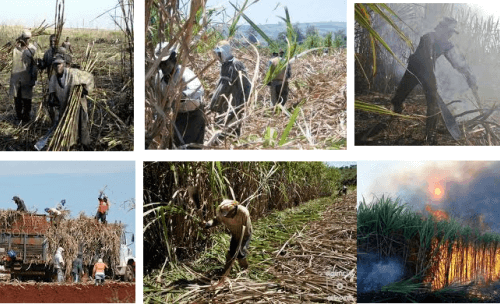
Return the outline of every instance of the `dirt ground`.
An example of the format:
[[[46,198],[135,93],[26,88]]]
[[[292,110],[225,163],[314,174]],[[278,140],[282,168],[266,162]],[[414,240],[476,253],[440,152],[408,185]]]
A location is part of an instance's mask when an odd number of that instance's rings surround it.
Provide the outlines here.
[[[391,145],[409,145],[416,146],[429,144],[425,140],[425,117],[427,109],[425,95],[422,93],[412,92],[403,104],[403,114],[416,117],[416,119],[405,119],[355,110],[355,145],[376,145],[380,146]],[[454,140],[448,131],[441,116],[438,121],[437,134],[437,145],[448,146],[489,145],[488,139],[485,136],[484,132],[479,129],[475,129],[465,132],[465,136],[459,140]],[[363,95],[356,95],[356,100],[384,107],[392,111],[392,106],[390,102],[393,96],[391,94],[372,93]]]
[[[118,302],[135,303],[135,283],[112,282],[108,282],[103,286],[96,286],[91,283],[73,284],[41,283],[0,283],[0,302],[3,303],[105,303]]]

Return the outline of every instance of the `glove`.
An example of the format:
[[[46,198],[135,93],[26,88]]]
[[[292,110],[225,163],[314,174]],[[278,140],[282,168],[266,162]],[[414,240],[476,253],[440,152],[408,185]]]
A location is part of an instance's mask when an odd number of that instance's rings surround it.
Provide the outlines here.
[[[88,95],[88,92],[86,88],[85,89],[85,85],[83,88],[81,97],[84,97]]]

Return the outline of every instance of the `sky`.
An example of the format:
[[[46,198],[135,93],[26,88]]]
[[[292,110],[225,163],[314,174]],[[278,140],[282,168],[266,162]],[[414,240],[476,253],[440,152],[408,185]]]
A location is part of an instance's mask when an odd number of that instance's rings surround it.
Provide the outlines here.
[[[104,29],[115,29],[114,22],[108,13],[95,20],[94,19],[108,10],[113,9],[109,14],[115,15],[114,7],[118,4],[118,0],[67,0],[65,3],[65,17],[66,21],[65,26],[67,28],[86,27]],[[2,1],[2,17],[0,21],[0,25],[21,25],[25,27],[33,27],[38,25],[44,20],[49,24],[54,24],[56,0],[16,0],[14,1]],[[116,12],[118,16],[121,10],[117,9]]]
[[[341,167],[355,165],[358,163],[355,161],[327,161],[329,162],[325,162],[330,166],[335,167]]]
[[[450,217],[462,220],[466,223],[477,216],[482,216],[485,223],[494,231],[500,233],[500,162],[480,161],[416,161],[406,162],[380,161],[374,162],[358,161],[358,204],[364,198],[368,204],[374,202],[373,197],[389,196],[394,199],[398,198],[412,209],[418,212],[422,212],[429,207],[433,210],[442,210]]]
[[[285,17],[284,5],[287,5],[292,23],[329,22],[329,21],[338,22],[346,22],[347,4],[345,0],[310,0],[312,1],[296,0],[279,1],[273,0],[261,0],[248,8],[244,13],[257,24],[277,24],[283,21],[277,16]],[[208,0],[207,5],[208,8],[223,7],[227,8],[231,18],[234,14],[234,10],[230,3],[236,4],[240,6],[245,2],[240,0]],[[242,19],[244,24],[247,22]]]
[[[135,209],[130,211],[123,206],[125,202],[135,199],[135,162],[111,161],[64,161],[59,162],[51,161],[9,161],[0,163],[0,209],[16,209],[17,205],[12,201],[13,196],[19,196],[24,202],[29,211],[37,210],[38,213],[45,214],[44,209],[56,206],[62,199],[66,200],[65,207],[71,211],[70,217],[76,217],[82,210],[88,216],[95,215],[98,205],[99,191],[105,188],[104,192],[108,197],[111,204],[106,220],[111,223],[120,221],[127,225],[126,230],[128,232],[135,232]],[[130,242],[131,234],[127,233],[127,238]],[[135,251],[135,243],[130,247]]]

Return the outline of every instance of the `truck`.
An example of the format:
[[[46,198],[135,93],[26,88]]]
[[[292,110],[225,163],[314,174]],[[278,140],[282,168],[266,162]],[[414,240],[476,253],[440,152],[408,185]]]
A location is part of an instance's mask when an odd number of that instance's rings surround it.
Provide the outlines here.
[[[54,254],[53,250],[49,250],[49,243],[47,238],[48,232],[52,224],[45,214],[40,214],[11,211],[8,217],[2,217],[0,224],[0,278],[14,279],[15,278],[20,280],[31,279],[39,281],[52,281],[54,272],[53,266],[50,261]],[[126,233],[122,228],[120,242],[119,257],[104,257],[105,261],[118,260],[118,263],[109,263],[113,266],[106,275],[112,278],[120,278],[126,281],[135,281],[135,259],[129,246],[133,243],[133,235],[131,243],[127,244]],[[10,250],[15,252],[15,259],[11,259],[8,254]],[[84,265],[84,269],[92,269],[93,265]],[[71,267],[71,261],[66,261],[67,267]],[[112,224],[108,224],[117,229],[119,227]],[[87,270],[87,274],[92,273]]]

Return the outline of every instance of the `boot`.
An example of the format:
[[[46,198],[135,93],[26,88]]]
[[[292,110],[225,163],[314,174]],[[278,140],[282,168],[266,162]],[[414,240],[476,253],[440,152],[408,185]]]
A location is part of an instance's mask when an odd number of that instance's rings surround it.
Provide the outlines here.
[[[397,103],[393,101],[391,101],[391,102],[393,106],[393,110],[396,114],[397,113],[401,114],[402,112],[402,103]]]
[[[248,268],[248,262],[246,258],[241,258],[243,259],[238,259],[238,262],[241,268],[245,270]]]
[[[21,99],[17,97],[14,100],[15,108],[17,119],[18,120],[22,120],[23,116],[23,104]]]
[[[30,117],[32,101],[31,99],[23,99],[23,110],[22,119],[23,123],[26,123],[30,121],[31,119],[31,115]]]

